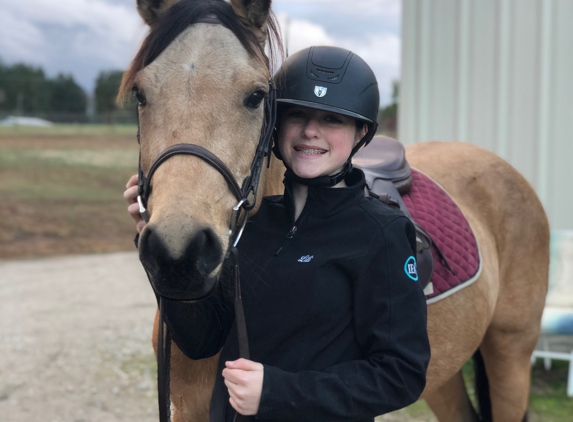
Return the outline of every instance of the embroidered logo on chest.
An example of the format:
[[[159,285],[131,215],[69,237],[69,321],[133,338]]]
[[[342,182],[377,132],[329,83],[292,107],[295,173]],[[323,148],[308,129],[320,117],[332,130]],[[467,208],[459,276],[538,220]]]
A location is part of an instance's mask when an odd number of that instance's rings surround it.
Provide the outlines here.
[[[309,262],[315,257],[312,255],[305,255],[298,259],[298,262]]]
[[[417,282],[418,278],[416,259],[412,256],[410,256],[406,261],[405,265],[404,266],[404,270],[407,276],[411,279]]]

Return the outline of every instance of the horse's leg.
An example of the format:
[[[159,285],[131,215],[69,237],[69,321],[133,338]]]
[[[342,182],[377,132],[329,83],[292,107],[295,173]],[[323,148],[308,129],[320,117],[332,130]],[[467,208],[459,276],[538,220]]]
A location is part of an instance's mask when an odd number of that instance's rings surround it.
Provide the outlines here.
[[[526,263],[520,256],[516,256],[510,273],[506,272],[506,279],[503,285],[505,290],[500,296],[492,322],[480,347],[485,364],[488,379],[493,420],[497,421],[518,422],[522,421],[527,409],[531,373],[530,358],[539,336],[541,314],[543,310],[546,288],[548,257],[548,239],[539,236],[534,243],[541,248],[537,254],[522,255],[532,257]]]
[[[426,396],[425,399],[428,405],[440,422],[478,422],[478,417],[471,403],[466,389],[461,371],[459,371],[445,383],[439,387],[437,391]]]
[[[538,338],[547,289],[549,258],[549,226],[542,207],[534,192],[524,179],[514,171],[504,169],[503,174],[497,178],[497,188],[502,193],[497,200],[500,223],[492,230],[496,235],[496,243],[499,256],[499,290],[496,308],[480,348],[483,358],[488,379],[493,422],[521,422],[526,412],[528,401],[531,369],[530,358]],[[495,183],[495,174],[490,182]]]
[[[207,422],[209,418],[209,406],[219,359],[219,354],[209,358],[195,361],[188,358],[182,353],[174,342],[171,349],[170,396],[174,409],[172,417],[173,422]],[[157,355],[158,313],[157,311],[153,329],[152,341],[155,352]]]
[[[493,328],[488,333],[481,348],[480,348],[486,367],[492,411],[493,421],[521,422],[527,409],[530,381],[530,360],[531,352],[535,346],[535,338],[528,344],[524,343],[522,333],[507,333]]]

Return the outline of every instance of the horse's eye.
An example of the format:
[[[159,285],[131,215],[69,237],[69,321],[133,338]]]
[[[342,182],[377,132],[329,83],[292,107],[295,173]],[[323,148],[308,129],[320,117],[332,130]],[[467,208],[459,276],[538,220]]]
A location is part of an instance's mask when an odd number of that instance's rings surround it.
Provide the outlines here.
[[[134,86],[132,89],[132,94],[135,99],[140,107],[142,107],[146,105],[146,99],[145,94],[141,91],[140,91],[138,87]]]
[[[258,90],[254,92],[245,100],[245,106],[249,108],[254,109],[258,108],[263,100],[266,94],[263,90]]]

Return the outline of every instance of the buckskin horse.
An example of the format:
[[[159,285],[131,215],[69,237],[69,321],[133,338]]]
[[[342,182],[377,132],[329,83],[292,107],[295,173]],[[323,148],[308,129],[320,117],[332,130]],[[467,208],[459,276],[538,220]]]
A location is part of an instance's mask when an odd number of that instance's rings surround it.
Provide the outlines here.
[[[124,76],[120,97],[133,91],[138,102],[141,177],[147,175],[159,155],[173,145],[194,144],[195,156],[168,155],[155,170],[146,204],[150,219],[139,240],[139,254],[155,287],[168,292],[173,297],[191,295],[198,298],[212,290],[221,271],[223,259],[233,239],[229,229],[230,216],[241,212],[236,185],[229,178],[241,181],[252,173],[251,165],[265,121],[265,107],[259,106],[269,94],[270,61],[265,54],[265,43],[280,41],[270,8],[271,0],[231,0],[230,4],[223,1],[189,0],[137,0],[138,11],[150,28],[150,32]],[[435,180],[453,197],[473,229],[483,260],[480,277],[468,287],[428,307],[428,328],[432,351],[426,388],[422,396],[440,421],[478,421],[478,416],[472,406],[462,378],[461,368],[478,349],[482,353],[490,400],[480,418],[504,422],[521,421],[526,414],[530,381],[530,357],[537,340],[547,286],[549,229],[544,211],[532,188],[514,168],[493,154],[468,144],[433,142],[407,146],[407,158],[410,164]],[[173,421],[207,421],[210,396],[214,382],[218,356],[198,361],[187,359],[174,344],[171,351],[171,400],[174,406]],[[248,212],[254,213],[262,196],[281,193],[283,166],[273,158],[261,174],[259,194]],[[224,164],[227,174],[213,164],[218,158]],[[152,334],[157,352],[157,318]]]

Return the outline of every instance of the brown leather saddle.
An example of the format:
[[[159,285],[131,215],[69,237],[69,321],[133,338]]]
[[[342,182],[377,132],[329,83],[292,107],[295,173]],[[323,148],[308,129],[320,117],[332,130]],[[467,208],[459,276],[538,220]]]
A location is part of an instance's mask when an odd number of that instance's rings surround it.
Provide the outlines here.
[[[367,190],[366,194],[378,199],[382,202],[391,207],[400,209],[413,223],[416,229],[418,282],[425,288],[429,283],[433,274],[434,263],[431,251],[433,241],[427,232],[415,222],[406,206],[402,200],[401,195],[409,192],[412,183],[411,168],[406,160],[404,146],[398,141],[392,138],[381,136],[375,136],[368,147],[361,150],[353,157],[353,165],[363,171],[366,178]],[[442,257],[441,251],[437,252]]]

